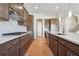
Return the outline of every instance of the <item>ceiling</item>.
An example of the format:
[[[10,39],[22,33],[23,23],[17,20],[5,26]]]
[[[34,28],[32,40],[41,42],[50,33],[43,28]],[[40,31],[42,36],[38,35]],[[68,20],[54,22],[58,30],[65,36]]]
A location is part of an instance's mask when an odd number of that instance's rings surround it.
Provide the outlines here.
[[[79,15],[79,3],[70,3],[72,4],[66,3],[24,3],[24,6],[30,14],[35,14],[33,13],[39,14],[37,13],[42,13],[49,16],[56,16],[60,15],[64,17],[68,16],[68,12],[70,8],[71,8],[73,15]],[[39,9],[35,9],[35,6],[39,7],[37,8]],[[56,7],[57,6],[60,8],[56,9]]]

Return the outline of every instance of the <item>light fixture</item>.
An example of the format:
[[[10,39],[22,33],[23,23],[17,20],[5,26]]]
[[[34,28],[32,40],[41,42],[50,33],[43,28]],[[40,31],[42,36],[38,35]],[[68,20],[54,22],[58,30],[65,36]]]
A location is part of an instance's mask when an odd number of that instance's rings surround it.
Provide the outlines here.
[[[58,5],[57,7],[56,5],[56,9],[59,9]]]
[[[18,5],[19,6],[15,6],[15,8],[23,9],[23,7]]]
[[[38,8],[38,6],[35,6],[36,11]]]
[[[61,22],[61,17],[59,15],[59,22]]]
[[[23,7],[22,6],[18,6],[19,9],[23,9]]]
[[[72,17],[72,13],[71,4],[69,4],[69,8],[68,17]]]
[[[72,17],[72,13],[71,8],[68,13],[68,17]]]

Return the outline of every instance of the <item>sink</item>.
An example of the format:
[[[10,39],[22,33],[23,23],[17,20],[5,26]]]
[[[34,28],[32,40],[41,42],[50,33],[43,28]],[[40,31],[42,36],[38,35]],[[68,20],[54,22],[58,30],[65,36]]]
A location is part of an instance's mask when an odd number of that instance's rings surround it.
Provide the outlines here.
[[[8,35],[20,35],[25,33],[27,32],[14,32],[10,33],[6,33],[2,34],[3,36]]]
[[[56,33],[59,35],[67,35],[64,33]]]

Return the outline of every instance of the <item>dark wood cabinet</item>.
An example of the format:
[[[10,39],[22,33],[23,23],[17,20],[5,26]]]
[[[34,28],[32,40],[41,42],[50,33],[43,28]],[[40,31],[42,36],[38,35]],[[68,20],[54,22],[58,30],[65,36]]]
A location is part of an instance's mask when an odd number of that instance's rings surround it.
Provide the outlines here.
[[[61,56],[78,56],[79,54],[79,45],[78,45],[66,40],[66,39],[61,38],[57,36],[50,33],[48,33],[49,39],[49,46],[55,56],[58,56],[56,55]]]
[[[58,53],[57,48],[58,48],[57,45],[57,37],[50,35],[48,36],[50,36],[49,41],[49,45],[54,55],[57,56],[57,51]]]
[[[60,42],[59,46],[60,48],[60,44],[64,47],[66,48],[62,50],[67,50],[65,52],[66,54],[65,55],[72,56],[73,55],[74,56],[79,55],[79,46],[71,42],[65,40],[61,38],[59,38],[59,44]],[[64,54],[65,53],[62,54],[63,56]],[[59,48],[59,50],[60,50],[60,49]]]
[[[9,4],[11,9],[12,9],[16,12],[17,12],[18,15],[24,17],[24,14],[23,3],[11,3]]]
[[[9,3],[0,3],[0,20],[9,20],[9,12],[8,14],[9,10]]]
[[[30,46],[34,38],[32,33],[29,34],[29,38],[28,45]]]
[[[20,38],[20,54],[21,56],[24,55],[28,48],[28,44],[29,38],[28,34],[23,36]]]
[[[45,36],[48,46],[49,44],[49,33],[45,32]]]
[[[26,34],[15,39],[13,39],[2,44],[0,44],[0,55],[5,56],[24,56],[24,55],[29,47],[33,40],[33,36],[32,33],[27,33],[29,34]]]
[[[23,56],[24,56],[24,55],[27,51],[33,40],[33,39],[32,35],[33,37],[32,33],[30,33],[26,35],[21,37],[20,40],[20,55]]]
[[[59,43],[58,49],[59,49],[58,53],[59,51],[59,56],[68,56],[68,49],[66,47]]]
[[[14,39],[2,44],[2,47],[3,55],[10,56],[19,56],[19,39],[17,38],[15,39]]]
[[[2,54],[1,51],[2,53],[1,49],[2,51],[1,46],[0,44],[0,55]]]
[[[27,21],[26,20],[27,26],[27,31],[33,31],[33,15],[29,15]]]

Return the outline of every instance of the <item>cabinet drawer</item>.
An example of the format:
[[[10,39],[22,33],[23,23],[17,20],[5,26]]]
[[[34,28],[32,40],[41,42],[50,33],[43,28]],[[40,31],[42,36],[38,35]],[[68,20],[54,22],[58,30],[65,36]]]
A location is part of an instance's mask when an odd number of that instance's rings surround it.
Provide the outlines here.
[[[11,40],[2,44],[2,49],[8,49],[17,44],[18,42],[19,44],[19,38],[17,38],[12,40]]]
[[[63,39],[60,39],[60,43],[61,43],[69,49],[78,55],[79,55],[79,46],[70,42]]]

